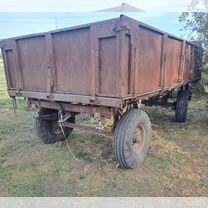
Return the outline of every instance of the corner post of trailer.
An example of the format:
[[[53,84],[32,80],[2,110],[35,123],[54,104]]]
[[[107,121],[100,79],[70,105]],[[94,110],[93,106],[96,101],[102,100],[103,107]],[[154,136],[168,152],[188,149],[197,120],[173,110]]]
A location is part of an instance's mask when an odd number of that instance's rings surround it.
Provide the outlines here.
[[[125,83],[126,78],[125,76],[126,64],[125,64],[128,59],[129,58],[125,56],[125,47],[126,35],[131,35],[130,33],[130,29],[126,21],[125,22],[125,17],[124,15],[120,15],[119,21],[116,24],[114,29],[116,33],[116,48],[117,54],[116,58],[117,76],[117,80],[119,80],[118,84],[117,85],[117,92],[120,98],[126,96],[125,90],[127,89],[126,82]],[[130,51],[128,54],[129,57],[130,53]]]
[[[166,69],[165,71],[166,67],[166,51],[167,37],[167,33],[165,33],[163,34],[162,47],[162,54],[161,69],[161,74],[160,81],[161,79],[160,84],[161,89],[164,89],[165,85],[165,79]]]
[[[183,40],[182,45],[181,53],[180,60],[180,65],[179,76],[179,80],[177,81],[182,82],[183,81],[183,77],[185,64],[185,44],[186,44],[185,40]]]
[[[53,89],[54,85],[54,81],[55,65],[54,60],[55,60],[53,52],[53,46],[52,37],[51,33],[46,33],[45,37],[46,43],[46,51],[47,55],[46,53],[47,61],[47,89],[46,96],[49,97],[51,96],[51,93]]]
[[[17,78],[17,94],[19,94],[22,89],[23,91],[23,79],[22,66],[20,62],[20,56],[17,44],[17,40],[16,39],[12,39],[14,40],[11,40],[12,49],[14,57],[15,67]]]
[[[97,73],[99,62],[99,57],[98,50],[96,50],[96,45],[98,45],[98,42],[97,44],[95,43],[99,40],[95,37],[95,29],[93,25],[91,25],[90,28],[90,62],[91,72],[90,70],[91,78],[91,87],[90,85],[91,96],[90,100],[93,101],[96,99],[96,92],[98,92],[97,80],[96,79]]]
[[[9,75],[8,65],[6,53],[5,43],[4,41],[0,41],[0,45],[3,61],[4,69],[6,77],[7,83],[7,89],[10,89],[11,87],[11,79]],[[9,50],[11,50],[10,48]]]

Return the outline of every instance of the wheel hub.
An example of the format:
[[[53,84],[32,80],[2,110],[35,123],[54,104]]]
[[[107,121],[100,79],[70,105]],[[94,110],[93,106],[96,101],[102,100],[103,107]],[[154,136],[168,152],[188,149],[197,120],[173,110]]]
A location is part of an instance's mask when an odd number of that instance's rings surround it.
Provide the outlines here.
[[[52,131],[53,133],[58,135],[58,134],[62,133],[61,129],[57,121],[52,121]]]
[[[133,151],[134,153],[139,154],[142,150],[144,146],[145,136],[145,131],[143,126],[139,125],[139,127],[138,125],[136,129],[135,129],[132,141],[132,145]]]

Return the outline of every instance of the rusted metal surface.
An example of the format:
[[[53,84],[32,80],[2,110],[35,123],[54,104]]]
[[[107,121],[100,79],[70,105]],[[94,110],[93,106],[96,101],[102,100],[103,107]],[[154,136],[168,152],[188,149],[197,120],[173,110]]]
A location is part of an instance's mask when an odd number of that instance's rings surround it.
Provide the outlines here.
[[[51,97],[49,99],[47,96],[45,92],[24,91],[19,92],[15,90],[8,90],[9,94],[11,97],[18,96],[25,96],[23,97],[38,99],[52,101],[57,101],[68,102],[76,104],[82,103],[83,104],[89,104],[99,106],[118,107],[122,107],[123,102],[124,101],[118,98],[102,97],[96,98],[96,100],[91,100],[91,98],[90,96],[78,95],[69,94],[59,93],[51,93]]]
[[[37,119],[46,120],[54,121],[57,121],[58,119],[58,113],[54,113],[52,114],[43,115],[33,116]]]
[[[65,127],[77,129],[91,133],[98,134],[108,137],[112,139],[113,139],[113,134],[112,132],[114,131],[107,129],[109,130],[100,130],[93,127],[83,125],[77,124],[66,122],[62,124],[64,128]]]
[[[111,118],[112,114],[112,112],[111,108],[100,106],[96,107],[88,105],[72,104],[64,103],[52,102],[46,101],[42,101],[31,99],[29,101],[31,105],[35,105],[35,107],[41,108],[54,109],[58,110],[62,110],[65,112],[85,113],[92,114],[97,113],[95,112],[99,113],[107,118]]]
[[[160,88],[161,70],[161,60],[162,46],[161,48],[162,42],[162,35],[161,33],[157,33],[142,26],[140,26],[139,29],[139,34],[137,46],[138,49],[137,58],[136,60],[138,61],[136,69],[136,86],[135,84],[137,94],[144,92],[155,90]]]
[[[179,82],[180,68],[180,63],[182,52],[182,41],[179,40],[168,36],[168,38],[166,48],[166,65],[165,70],[166,68],[165,79],[165,86],[169,86],[171,85]]]
[[[120,16],[122,17],[80,26],[31,35],[8,39],[1,42],[8,87],[9,96],[22,96],[37,99],[44,101],[56,101],[77,104],[88,104],[86,105],[116,107],[121,108],[127,101],[130,102],[148,97],[153,97],[181,86],[200,79],[200,72],[195,63],[195,52],[197,47],[192,43],[179,38],[125,16]]]

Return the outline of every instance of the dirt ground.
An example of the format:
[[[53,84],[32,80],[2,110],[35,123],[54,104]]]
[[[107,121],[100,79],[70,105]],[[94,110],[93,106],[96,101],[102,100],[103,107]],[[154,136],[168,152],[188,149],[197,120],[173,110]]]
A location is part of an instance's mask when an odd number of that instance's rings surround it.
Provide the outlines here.
[[[73,154],[80,160],[75,160],[71,155],[67,147],[66,142],[60,142],[53,145],[45,145],[38,139],[37,139],[33,130],[33,113],[25,110],[26,102],[20,98],[17,102],[19,107],[15,115],[12,109],[11,100],[7,97],[4,73],[0,64],[0,196],[208,196],[208,97],[194,97],[189,106],[188,122],[180,124],[173,122],[173,117],[174,113],[169,109],[165,109],[158,107],[144,108],[150,114],[153,130],[153,138],[148,156],[143,164],[135,170],[123,170],[116,168],[116,162],[113,155],[112,148],[112,142],[107,138],[98,135],[88,134],[75,130],[68,140]]]

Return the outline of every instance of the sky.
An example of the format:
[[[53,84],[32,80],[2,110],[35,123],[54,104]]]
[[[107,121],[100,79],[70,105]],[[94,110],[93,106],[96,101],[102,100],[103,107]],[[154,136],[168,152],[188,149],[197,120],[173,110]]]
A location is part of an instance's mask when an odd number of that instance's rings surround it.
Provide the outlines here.
[[[22,35],[48,31],[51,30],[63,28],[93,22],[112,18],[117,17],[121,14],[117,13],[67,13],[59,12],[53,13],[55,12],[27,13],[20,12],[16,13],[12,12],[13,13],[7,13],[3,12],[5,13],[0,13],[0,39],[6,39],[4,38],[14,37]],[[178,22],[178,18],[181,13],[174,12],[162,13],[142,12],[144,13],[125,13],[126,15],[145,23],[146,23],[165,31],[178,36],[181,36],[182,32],[180,30],[183,26]]]
[[[124,2],[134,6],[140,8],[144,9],[145,11],[158,12],[176,12],[187,11],[189,5],[192,0],[103,0],[105,1],[97,0],[0,0],[0,11],[7,12],[9,11],[14,12],[20,11],[29,12],[67,12],[90,12],[102,9],[109,7],[117,6]]]
[[[0,0],[0,39],[3,39],[28,34],[48,31],[92,22],[118,17],[121,13],[107,13],[95,12],[95,11],[107,8],[121,5],[123,1],[117,0],[107,0],[103,1],[97,0],[78,0],[74,1],[70,0]],[[168,32],[177,36],[181,36],[182,32],[180,30],[183,26],[177,21],[182,11],[186,11],[191,0],[127,0],[124,2],[132,5],[145,11],[146,12],[134,13],[123,13],[126,15],[143,22]]]

